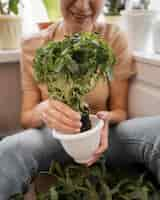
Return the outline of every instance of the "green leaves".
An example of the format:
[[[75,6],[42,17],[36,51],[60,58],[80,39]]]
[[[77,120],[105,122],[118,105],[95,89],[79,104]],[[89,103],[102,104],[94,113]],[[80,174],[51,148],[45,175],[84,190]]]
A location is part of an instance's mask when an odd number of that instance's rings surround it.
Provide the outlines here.
[[[4,3],[2,3],[2,0],[0,0],[0,14],[6,15],[9,14],[14,13],[12,14],[18,15],[19,9],[18,11],[18,6],[20,2],[20,0],[9,0]]]
[[[160,192],[147,177],[147,174],[138,174],[140,173],[134,174],[123,170],[115,169],[107,169],[105,163],[104,157],[95,164],[89,168],[75,163],[67,165],[61,164],[57,162],[53,162],[48,173],[46,172],[41,174],[48,174],[54,177],[54,181],[52,187],[50,187],[47,193],[43,194],[37,194],[37,199],[40,200],[160,200]],[[24,196],[19,195],[11,199],[18,200],[22,200]]]
[[[83,97],[96,86],[97,81],[102,78],[106,79],[108,77],[110,81],[112,74],[112,68],[116,61],[115,57],[111,49],[107,43],[102,40],[98,34],[94,33],[75,33],[70,37],[66,37],[63,41],[59,42],[50,41],[50,42],[37,50],[33,65],[35,77],[37,81],[47,84],[50,97],[61,101],[65,103],[70,106],[77,111],[84,112],[84,106]]]
[[[55,161],[52,165],[49,174],[55,177],[55,181],[53,185],[49,191],[46,198],[40,200],[51,200],[51,195],[50,191],[53,190],[53,192],[56,196],[55,200],[148,200],[155,199],[160,200],[160,195],[159,191],[155,188],[151,182],[147,180],[146,176],[137,174],[136,175],[132,175],[123,171],[118,170],[106,169],[104,160],[99,160],[96,164],[89,168],[82,165],[74,164],[63,166]]]
[[[49,191],[50,195],[50,199],[53,200],[58,200],[58,194],[55,188],[53,186],[52,189],[51,187]]]
[[[18,13],[18,8],[19,0],[9,0],[9,10],[15,14],[17,15]]]
[[[119,17],[120,13],[120,12],[122,9],[121,1],[119,0],[106,0],[106,10],[104,14],[108,16],[117,16],[118,15]]]

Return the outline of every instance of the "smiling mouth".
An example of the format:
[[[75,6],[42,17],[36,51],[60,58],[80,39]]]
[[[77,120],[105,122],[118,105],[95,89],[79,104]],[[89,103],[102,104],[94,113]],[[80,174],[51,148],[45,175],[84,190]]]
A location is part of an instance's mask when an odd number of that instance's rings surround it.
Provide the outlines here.
[[[71,12],[72,16],[78,20],[84,20],[92,16],[90,15],[92,14],[88,14],[86,15],[87,14],[82,14]]]

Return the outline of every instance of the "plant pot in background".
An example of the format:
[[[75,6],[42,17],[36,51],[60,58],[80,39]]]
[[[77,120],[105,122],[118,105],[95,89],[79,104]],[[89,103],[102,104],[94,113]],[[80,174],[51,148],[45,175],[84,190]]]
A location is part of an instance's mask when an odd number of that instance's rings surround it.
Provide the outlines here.
[[[105,16],[107,24],[108,23],[109,24],[113,24],[117,25],[121,27],[122,25],[122,16],[118,15],[116,16]]]
[[[78,163],[84,163],[88,161],[90,159],[94,152],[98,147],[100,140],[100,132],[103,126],[103,120],[98,119],[96,116],[92,115],[91,116],[92,129],[88,130],[88,131],[77,134],[67,134],[59,133],[58,131],[54,130],[53,131],[53,137],[59,140],[63,146],[66,152]]]
[[[43,0],[43,2],[45,6],[46,10],[48,14],[48,18],[52,21],[56,21],[61,17],[60,6],[59,0]]]
[[[122,12],[121,12],[123,17],[123,21],[126,32],[127,32],[130,45],[133,50],[142,51],[147,50],[148,47],[151,41],[152,31],[152,27],[154,19],[155,20],[157,13],[156,11],[146,10],[126,10]]]
[[[153,48],[154,52],[160,54],[160,18],[159,18],[154,22],[153,29]]]
[[[54,23],[51,21],[47,22],[41,22],[37,23],[39,29],[42,30],[46,29],[51,25]]]
[[[20,44],[22,32],[21,18],[19,16],[5,15],[0,15],[0,49],[16,49],[20,48]]]

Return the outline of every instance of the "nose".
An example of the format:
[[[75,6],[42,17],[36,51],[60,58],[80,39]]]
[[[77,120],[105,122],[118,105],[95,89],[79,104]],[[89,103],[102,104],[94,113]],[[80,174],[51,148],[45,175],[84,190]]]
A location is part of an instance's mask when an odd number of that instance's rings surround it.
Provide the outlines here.
[[[75,5],[75,6],[78,11],[84,13],[82,12],[86,12],[90,10],[90,0],[76,0]]]

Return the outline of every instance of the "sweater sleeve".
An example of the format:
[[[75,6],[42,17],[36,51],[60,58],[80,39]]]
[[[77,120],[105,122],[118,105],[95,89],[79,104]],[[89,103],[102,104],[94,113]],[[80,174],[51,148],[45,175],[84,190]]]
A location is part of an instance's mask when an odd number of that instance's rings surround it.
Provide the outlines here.
[[[120,30],[120,28],[114,25],[109,25],[106,25],[106,29],[105,36],[106,41],[110,44],[116,57],[117,62],[114,67],[113,70],[114,79],[127,79],[136,74],[136,69],[134,63],[134,61],[131,50],[129,49],[127,37],[125,33]]]

